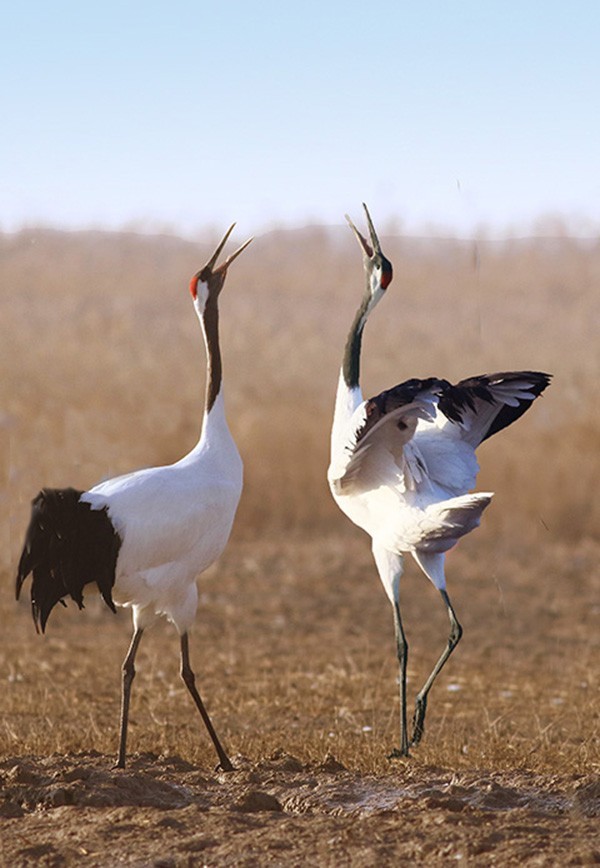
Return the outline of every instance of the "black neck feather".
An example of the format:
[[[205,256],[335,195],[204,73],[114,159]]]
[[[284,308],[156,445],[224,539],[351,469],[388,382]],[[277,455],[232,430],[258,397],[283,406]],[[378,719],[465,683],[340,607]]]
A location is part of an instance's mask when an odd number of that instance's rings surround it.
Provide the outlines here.
[[[207,379],[205,409],[206,415],[210,412],[220,392],[222,383],[222,364],[219,337],[219,316],[217,299],[209,296],[203,315],[204,328],[207,348]]]
[[[362,343],[362,336],[367,316],[367,311],[370,298],[370,294],[366,293],[360,306],[357,311],[345,345],[342,369],[344,380],[348,388],[352,389],[359,387],[360,367],[360,359]]]

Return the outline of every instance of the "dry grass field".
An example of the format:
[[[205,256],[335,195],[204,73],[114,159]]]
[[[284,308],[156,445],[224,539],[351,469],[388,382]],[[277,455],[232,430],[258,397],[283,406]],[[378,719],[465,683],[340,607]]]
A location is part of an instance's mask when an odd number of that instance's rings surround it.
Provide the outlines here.
[[[0,237],[0,445],[2,451],[0,645],[0,860],[3,865],[430,865],[591,864],[600,862],[600,653],[600,355],[600,243],[567,236],[501,242],[406,239],[381,232],[383,248],[395,265],[395,281],[367,327],[362,382],[367,395],[411,376],[443,375],[452,380],[484,371],[531,368],[554,372],[554,383],[525,418],[481,447],[479,488],[498,492],[478,531],[464,540],[448,559],[449,588],[466,635],[432,692],[425,739],[409,760],[391,763],[385,758],[397,740],[397,687],[391,612],[374,570],[368,539],[338,512],[327,491],[328,435],[342,341],[363,288],[361,257],[348,229],[274,231],[257,239],[232,268],[220,305],[228,417],[245,462],[245,488],[230,547],[201,580],[201,605],[191,653],[204,698],[238,770],[230,775],[213,773],[214,758],[179,676],[174,629],[161,623],[142,642],[132,700],[130,768],[111,771],[117,738],[120,667],[131,633],[128,614],[111,614],[90,591],[81,614],[73,604],[53,611],[45,637],[36,636],[26,600],[14,602],[14,574],[32,497],[42,485],[88,487],[105,476],[177,459],[195,443],[204,388],[204,348],[186,287],[221,231],[196,243],[168,236],[31,230]],[[446,639],[446,616],[434,590],[410,563],[402,586],[411,689],[418,689]]]

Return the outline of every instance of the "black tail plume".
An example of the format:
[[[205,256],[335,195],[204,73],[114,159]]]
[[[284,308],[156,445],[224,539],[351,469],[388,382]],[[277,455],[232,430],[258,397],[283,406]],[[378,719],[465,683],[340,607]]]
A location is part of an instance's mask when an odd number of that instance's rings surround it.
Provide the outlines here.
[[[68,488],[64,489],[42,489],[32,502],[31,518],[19,564],[16,582],[16,596],[18,600],[25,579],[32,572],[31,600],[33,620],[37,631],[45,632],[46,622],[53,607],[60,601],[65,606],[64,597],[69,596],[83,609],[83,586],[95,581],[105,602],[114,613],[115,608],[112,596],[117,559],[122,540],[111,522],[106,509],[95,510],[88,504],[80,500],[83,492]]]

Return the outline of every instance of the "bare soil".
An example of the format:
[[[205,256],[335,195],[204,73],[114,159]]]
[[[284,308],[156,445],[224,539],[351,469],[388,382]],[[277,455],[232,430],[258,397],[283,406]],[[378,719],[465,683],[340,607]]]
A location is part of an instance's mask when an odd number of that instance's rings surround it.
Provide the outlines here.
[[[126,612],[115,617],[90,594],[82,614],[73,606],[53,612],[46,637],[35,636],[26,603],[16,608],[5,595],[0,663],[5,690],[0,767],[2,865],[193,865],[361,866],[406,864],[449,865],[579,865],[600,863],[600,777],[598,675],[598,545],[580,545],[576,557],[569,547],[551,546],[534,558],[516,557],[474,540],[451,556],[455,603],[466,629],[463,640],[432,693],[424,740],[408,760],[390,762],[386,756],[397,741],[398,708],[391,611],[377,580],[367,542],[352,531],[347,537],[269,544],[232,543],[221,563],[201,580],[203,603],[191,653],[203,696],[237,769],[229,775],[215,770],[215,756],[177,673],[177,639],[169,625],[158,626],[143,639],[133,694],[129,766],[124,770],[113,769],[117,739],[120,661],[126,649],[130,627]],[[435,591],[416,570],[408,570],[405,585],[405,623],[411,645],[410,683],[416,691],[446,638],[447,624]]]
[[[128,770],[110,770],[105,757],[93,752],[45,758],[11,757],[1,763],[5,801],[3,805],[3,864],[10,865],[224,865],[331,865],[466,864],[586,865],[600,862],[600,782],[587,776],[545,777],[524,773],[458,772],[406,762],[386,775],[364,775],[349,771],[331,757],[318,764],[304,764],[284,751],[256,763],[239,756],[235,758],[236,771],[228,774],[199,770],[178,756],[134,755]]]

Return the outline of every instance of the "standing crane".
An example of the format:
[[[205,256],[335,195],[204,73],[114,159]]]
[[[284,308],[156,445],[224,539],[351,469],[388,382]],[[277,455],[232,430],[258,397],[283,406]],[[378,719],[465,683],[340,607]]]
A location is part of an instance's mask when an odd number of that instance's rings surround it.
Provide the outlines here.
[[[119,749],[116,767],[125,768],[130,691],[135,674],[135,659],[144,630],[162,615],[172,622],[180,635],[181,675],[202,718],[216,750],[222,770],[229,771],[234,768],[217,735],[197,689],[189,657],[188,633],[195,619],[198,601],[196,578],[220,556],[227,543],[242,490],[243,465],[226,420],[223,396],[218,301],[230,265],[253,239],[249,239],[217,267],[217,260],[236,224],[232,224],[206,265],[191,278],[190,290],[204,338],[207,357],[206,397],[199,441],[187,455],[172,465],[148,468],[110,479],[84,492],[73,489],[42,489],[32,503],[32,512],[16,580],[17,600],[26,577],[32,572],[31,601],[35,630],[44,632],[51,609],[68,595],[83,609],[83,586],[95,581],[106,604],[114,613],[116,605],[133,609],[133,637],[123,664]]]
[[[468,493],[474,488],[479,467],[474,452],[481,442],[516,421],[549,384],[551,375],[530,371],[478,375],[453,385],[443,378],[410,379],[365,401],[359,385],[362,335],[369,316],[384,295],[392,279],[392,264],[384,255],[367,208],[364,204],[370,241],[346,218],[362,250],[367,287],[347,337],[337,390],[331,438],[331,460],[327,475],[331,492],[341,511],[372,537],[372,550],[378,573],[393,608],[400,691],[400,748],[393,751],[391,757],[407,757],[410,746],[418,744],[423,735],[428,696],[434,681],[461,638],[462,630],[446,589],[445,554],[463,536],[479,525],[482,513],[491,501],[492,492]],[[416,698],[411,739],[408,735],[406,690],[408,646],[401,617],[400,585],[404,553],[410,553],[441,595],[451,624],[447,644]]]

